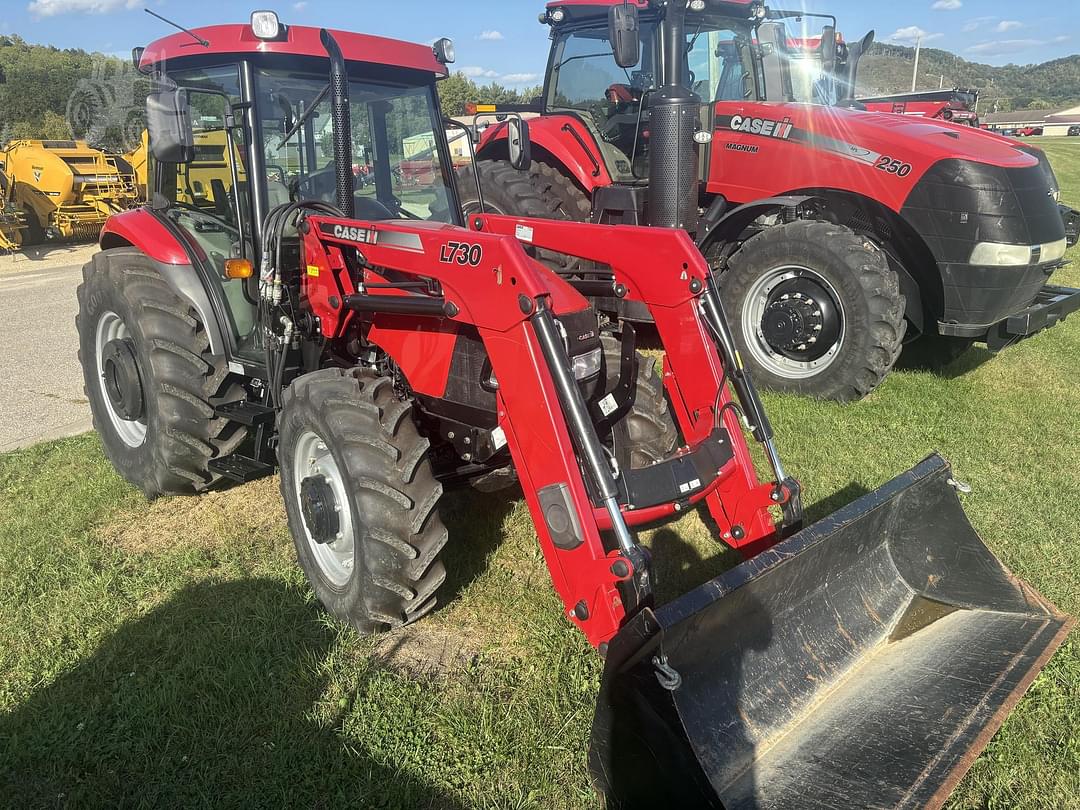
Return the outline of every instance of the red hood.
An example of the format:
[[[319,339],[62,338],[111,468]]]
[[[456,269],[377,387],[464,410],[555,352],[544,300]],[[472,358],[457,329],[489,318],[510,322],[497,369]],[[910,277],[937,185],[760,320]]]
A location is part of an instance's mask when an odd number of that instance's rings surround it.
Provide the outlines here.
[[[826,136],[867,149],[928,167],[941,159],[963,159],[1004,167],[1027,167],[1037,164],[1036,159],[1018,149],[1015,143],[1009,139],[971,127],[963,127],[910,116],[804,104],[746,104],[755,109],[776,108],[773,118],[790,117],[795,127]]]

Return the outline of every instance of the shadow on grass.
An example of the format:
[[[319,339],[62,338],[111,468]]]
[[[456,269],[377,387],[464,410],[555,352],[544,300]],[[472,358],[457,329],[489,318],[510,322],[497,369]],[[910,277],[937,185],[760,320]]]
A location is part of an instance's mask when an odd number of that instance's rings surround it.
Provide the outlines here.
[[[495,549],[505,538],[505,520],[523,496],[520,487],[516,485],[493,493],[478,492],[467,487],[448,492],[441,508],[441,515],[448,529],[449,538],[444,554],[447,579],[439,593],[439,603],[444,606],[452,604],[469,585],[483,574]]]
[[[805,518],[802,526],[809,526],[850,503],[865,495],[869,494],[870,490],[860,484],[852,482],[832,494],[821,499],[805,507]]]
[[[90,657],[33,694],[25,703],[0,719],[0,793],[6,806],[191,806],[457,808],[453,798],[397,769],[380,763],[352,744],[348,750],[335,732],[343,718],[326,716],[320,723],[312,716],[328,682],[320,667],[336,636],[298,592],[270,579],[190,586],[143,618],[123,626]]]
[[[952,380],[963,376],[975,370],[993,358],[994,354],[982,346],[976,346],[968,349],[951,361],[945,362],[937,362],[920,355],[916,352],[907,348],[901,354],[896,366],[900,370],[927,371],[943,379]]]
[[[671,527],[664,527],[655,532],[649,545],[653,567],[653,582],[657,605],[663,605],[713,579],[741,562],[739,555],[717,540],[716,553],[707,557],[702,555],[695,546]]]

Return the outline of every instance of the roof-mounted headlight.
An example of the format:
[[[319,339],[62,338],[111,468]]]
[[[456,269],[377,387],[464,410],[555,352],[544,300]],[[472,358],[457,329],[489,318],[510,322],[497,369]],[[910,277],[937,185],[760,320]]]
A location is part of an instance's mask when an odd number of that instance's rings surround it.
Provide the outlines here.
[[[250,23],[254,36],[261,40],[275,40],[280,39],[285,29],[280,22],[276,12],[268,10],[257,10],[252,13]]]
[[[544,24],[557,25],[565,20],[566,16],[565,10],[561,8],[547,9],[539,14],[539,23]]]
[[[455,62],[456,57],[456,53],[453,41],[451,39],[443,37],[435,41],[432,47],[436,60],[442,64],[450,64]]]

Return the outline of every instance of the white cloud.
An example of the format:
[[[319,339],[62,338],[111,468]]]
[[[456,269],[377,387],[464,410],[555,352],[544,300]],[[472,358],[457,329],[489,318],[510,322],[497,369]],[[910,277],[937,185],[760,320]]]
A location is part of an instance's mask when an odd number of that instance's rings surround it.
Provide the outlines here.
[[[538,82],[540,78],[539,74],[535,73],[513,73],[502,75],[501,80],[509,84],[525,84]]]
[[[292,7],[297,12],[303,11],[307,8],[308,4],[307,0],[300,0],[300,2],[295,2]]]
[[[499,41],[504,39],[503,34],[497,30],[485,30],[478,35],[478,39],[486,41]]]
[[[1002,33],[1012,30],[1024,27],[1023,23],[1013,20],[1002,20],[995,28],[996,31]]]
[[[999,18],[992,16],[984,16],[980,17],[972,18],[963,25],[962,31],[966,33],[970,33],[975,31],[984,26],[997,20]]]
[[[1060,35],[1055,37],[1051,40],[1053,44],[1058,44],[1066,42],[1071,39],[1071,35]]]
[[[885,40],[896,44],[913,46],[920,40],[924,43],[943,37],[942,33],[930,33],[919,27],[914,25],[900,28],[885,38]]]
[[[963,5],[962,0],[936,0],[931,7],[934,10],[940,10],[951,11],[960,9]]]
[[[500,75],[495,71],[477,66],[464,66],[456,71],[470,78],[485,78],[494,79]]]
[[[974,45],[966,49],[969,53],[985,56],[998,56],[1022,52],[1046,44],[1045,40],[1031,39],[1014,39],[1010,40],[1001,40],[985,42]]]
[[[29,13],[38,18],[55,16],[71,13],[94,13],[101,14],[123,9],[133,9],[141,5],[141,0],[32,0],[27,7]]]

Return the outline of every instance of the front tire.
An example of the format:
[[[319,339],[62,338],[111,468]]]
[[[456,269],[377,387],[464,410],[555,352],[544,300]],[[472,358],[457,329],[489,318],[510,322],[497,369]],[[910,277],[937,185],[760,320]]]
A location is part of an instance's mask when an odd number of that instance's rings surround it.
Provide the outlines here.
[[[801,221],[769,228],[748,240],[731,258],[727,269],[719,277],[720,289],[741,356],[763,388],[844,402],[861,399],[877,387],[897,362],[906,328],[904,296],[900,293],[898,276],[889,266],[886,255],[876,244],[844,227],[818,221]]]
[[[284,393],[278,453],[281,472],[281,489],[299,562],[326,611],[365,634],[413,623],[436,606],[436,591],[446,578],[445,569],[438,556],[447,540],[447,531],[437,511],[443,488],[432,474],[428,440],[420,436],[412,417],[412,405],[398,397],[390,380],[367,370],[326,369],[299,377]]]
[[[212,485],[218,477],[209,470],[209,460],[231,454],[245,438],[246,428],[215,416],[211,400],[228,401],[244,397],[243,387],[230,376],[225,359],[211,353],[207,332],[196,311],[173,291],[145,256],[134,249],[99,253],[83,269],[83,282],[76,291],[79,303],[76,325],[79,336],[79,358],[84,374],[84,388],[105,453],[120,474],[150,497],[198,492]]]

